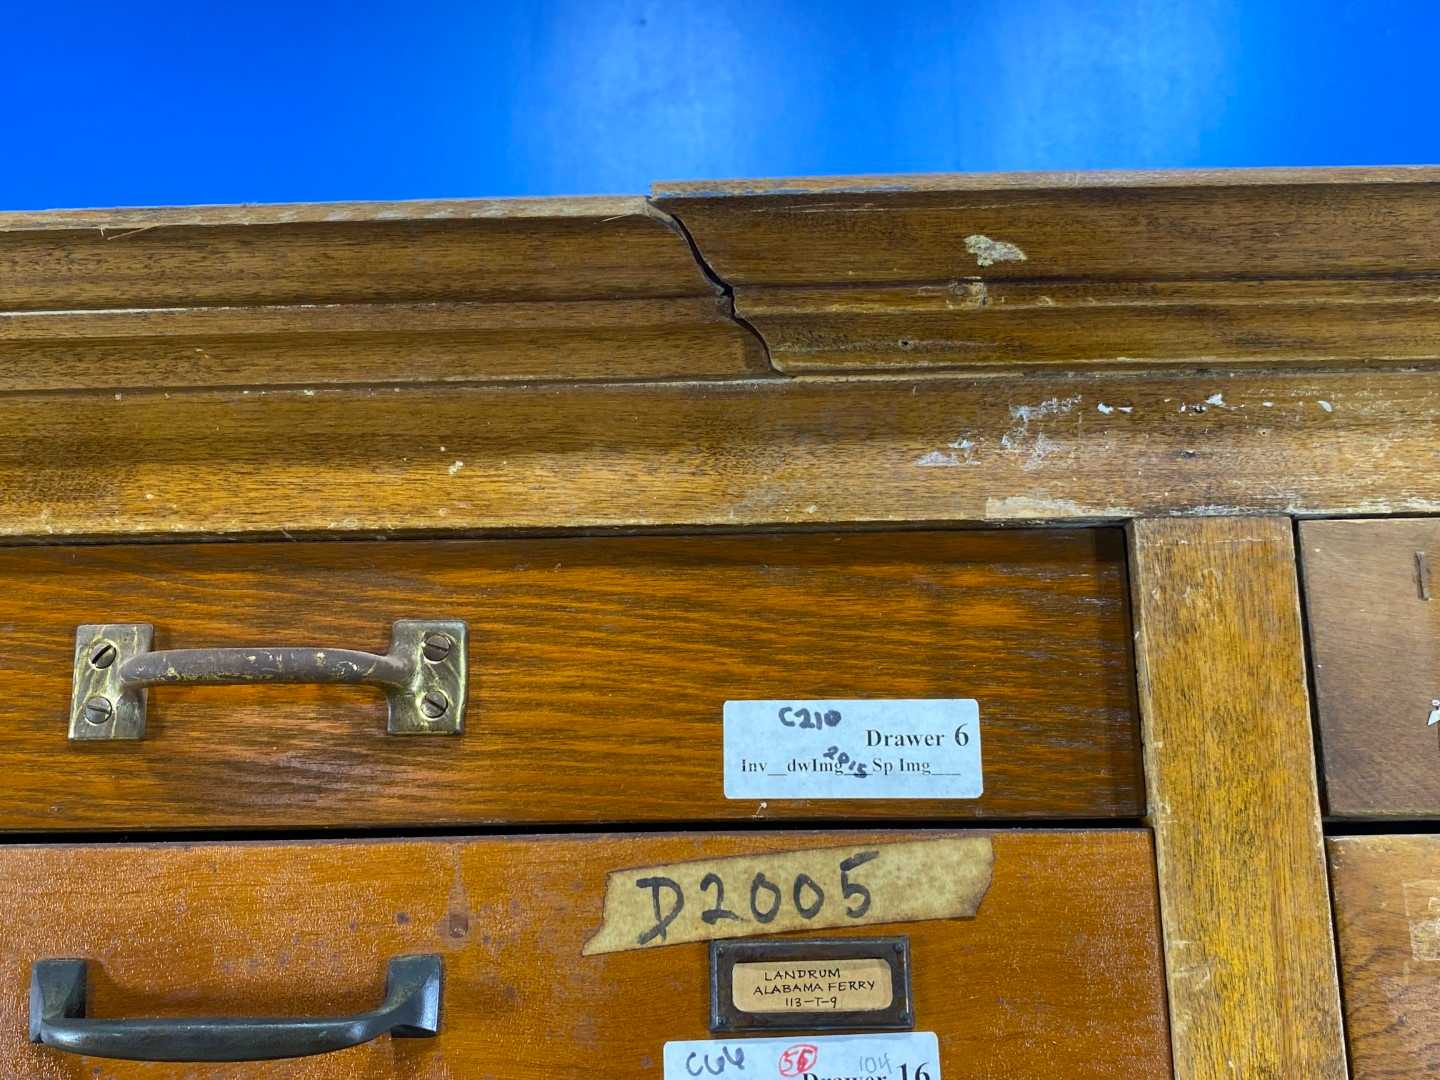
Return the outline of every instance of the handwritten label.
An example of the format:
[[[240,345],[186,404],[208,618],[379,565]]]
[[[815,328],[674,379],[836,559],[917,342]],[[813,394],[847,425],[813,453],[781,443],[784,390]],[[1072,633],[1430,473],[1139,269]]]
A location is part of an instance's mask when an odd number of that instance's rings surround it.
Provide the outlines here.
[[[880,1011],[890,1007],[894,997],[890,964],[881,959],[865,958],[815,961],[762,962],[738,963],[733,966],[732,999],[735,1007],[743,1012],[755,1014]]]
[[[608,875],[602,925],[583,947],[584,956],[704,940],[776,934],[789,931],[974,916],[990,884],[994,855],[989,836],[952,836],[918,841],[857,845],[729,857],[615,871]]]
[[[724,792],[728,799],[853,799],[876,798],[951,799],[979,797],[983,792],[979,707],[975,699],[878,699],[870,700],[743,700],[724,703]]]
[[[738,1077],[747,1080],[835,1080],[864,1077],[879,1080],[941,1080],[938,1041],[933,1032],[908,1032],[891,1034],[722,1040],[671,1041],[664,1044],[664,1080],[691,1080],[698,1077]]]

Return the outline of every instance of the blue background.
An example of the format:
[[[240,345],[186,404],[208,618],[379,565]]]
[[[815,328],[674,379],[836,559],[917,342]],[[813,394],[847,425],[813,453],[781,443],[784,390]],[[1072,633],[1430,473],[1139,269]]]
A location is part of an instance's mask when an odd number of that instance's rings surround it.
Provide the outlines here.
[[[875,2],[575,0],[505,4],[443,2],[37,3],[0,7],[1,208],[183,203],[644,192],[652,180],[868,172],[1435,162],[1438,4],[1227,0]]]

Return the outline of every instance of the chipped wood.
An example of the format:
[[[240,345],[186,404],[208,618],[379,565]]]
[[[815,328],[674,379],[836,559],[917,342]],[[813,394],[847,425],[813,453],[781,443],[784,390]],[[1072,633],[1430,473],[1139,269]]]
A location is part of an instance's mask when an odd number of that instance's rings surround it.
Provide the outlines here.
[[[655,185],[656,203],[682,220],[709,265],[734,291],[736,310],[760,333],[781,368],[792,373],[1112,367],[1393,362],[1435,360],[1439,257],[1426,237],[1440,207],[1440,169],[1400,169],[884,177]]]
[[[0,535],[18,538],[339,533],[618,527],[1122,520],[1146,514],[1222,515],[1256,513],[1319,515],[1440,511],[1440,372],[1245,372],[1216,375],[887,380],[827,378],[700,382],[488,387],[161,391],[71,395],[0,394]]]

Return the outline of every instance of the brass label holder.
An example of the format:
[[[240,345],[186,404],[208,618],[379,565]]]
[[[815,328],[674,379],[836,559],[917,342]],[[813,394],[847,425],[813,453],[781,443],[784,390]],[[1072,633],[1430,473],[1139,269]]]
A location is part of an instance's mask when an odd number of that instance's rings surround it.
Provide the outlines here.
[[[823,939],[716,940],[711,943],[711,1031],[715,1033],[803,1030],[911,1030],[916,1025],[910,983],[910,950],[907,936]]]

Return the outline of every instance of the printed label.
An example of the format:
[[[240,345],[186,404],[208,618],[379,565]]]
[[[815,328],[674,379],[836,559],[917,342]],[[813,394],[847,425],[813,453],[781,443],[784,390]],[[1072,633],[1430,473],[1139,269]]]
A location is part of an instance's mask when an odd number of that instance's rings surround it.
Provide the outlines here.
[[[844,799],[867,798],[938,799],[978,798],[983,792],[979,707],[975,699],[879,699],[871,700],[745,700],[724,702],[724,788],[727,799]]]
[[[859,1076],[876,1080],[942,1080],[936,1034],[928,1031],[888,1034],[841,1036],[808,1036],[756,1039],[675,1041],[664,1044],[664,1080],[692,1080],[697,1077],[740,1077],[749,1080],[850,1080]]]
[[[875,958],[811,961],[753,962],[735,964],[733,968],[732,999],[736,1009],[754,1014],[875,1011],[887,1009],[893,1001],[891,967],[885,960]]]

